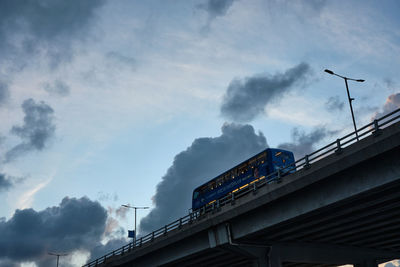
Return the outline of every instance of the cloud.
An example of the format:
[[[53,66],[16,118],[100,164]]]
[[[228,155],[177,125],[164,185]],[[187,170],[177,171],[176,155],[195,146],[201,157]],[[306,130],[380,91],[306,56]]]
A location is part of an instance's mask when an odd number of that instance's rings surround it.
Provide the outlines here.
[[[318,127],[314,129],[314,130],[307,134],[303,131],[301,131],[297,128],[292,129],[292,142],[283,143],[278,145],[278,148],[288,150],[294,153],[296,159],[299,159],[312,152],[316,149],[315,145],[322,141],[326,137],[331,136],[337,133],[336,131],[329,131],[322,127]]]
[[[72,43],[77,39],[84,39],[87,35],[94,17],[94,13],[96,9],[103,5],[104,0],[83,1],[77,0],[66,1],[60,0],[41,0],[23,1],[5,0],[0,2],[0,51],[3,51],[2,58],[5,62],[19,63],[19,67],[23,67],[28,61],[22,55],[30,55],[43,54],[49,57],[52,61],[52,65],[55,66],[63,60],[70,59]]]
[[[111,194],[101,191],[100,190],[97,194],[97,199],[102,202],[103,201],[114,201],[114,202],[118,201],[119,197],[118,196],[115,192],[112,194]]]
[[[94,247],[91,251],[91,256],[89,262],[105,255],[111,252],[116,249],[121,247],[127,244],[128,242],[123,238],[119,239],[114,239],[110,240],[104,245],[99,245]]]
[[[13,183],[10,181],[9,177],[5,176],[7,175],[3,173],[0,173],[0,192],[3,191],[5,191],[12,187]]]
[[[327,110],[331,112],[338,111],[342,111],[344,107],[344,102],[340,100],[341,99],[337,96],[332,96],[325,102],[325,106]]]
[[[224,96],[221,108],[221,115],[233,121],[243,122],[247,122],[252,120],[259,115],[263,113],[266,106],[274,101],[275,103],[294,87],[298,83],[305,80],[306,76],[310,73],[310,66],[306,63],[301,63],[298,65],[289,69],[283,73],[278,73],[273,76],[266,74],[245,78],[244,81],[236,79],[230,83]]]
[[[136,70],[136,61],[134,58],[127,56],[123,55],[120,53],[113,51],[106,54],[106,56],[107,60],[113,65],[114,69],[116,64],[117,65],[123,67],[127,67],[131,69],[132,71]]]
[[[47,83],[43,84],[43,89],[51,95],[62,96],[68,96],[70,92],[70,88],[66,83],[61,80],[56,79],[51,85],[51,83]]]
[[[50,257],[46,254],[50,251],[65,252],[70,253],[74,251],[81,250],[90,251],[93,247],[102,246],[100,242],[106,226],[107,212],[98,202],[92,201],[85,197],[79,199],[65,197],[58,206],[50,207],[40,211],[36,211],[32,209],[16,210],[14,214],[8,221],[0,219],[0,261],[9,261],[17,263],[28,261],[33,261],[39,263],[39,266],[45,266],[39,262],[45,262]]]
[[[399,108],[400,108],[400,93],[396,93],[388,96],[388,97],[380,112],[376,112],[373,116],[371,120],[373,120],[381,117]]]
[[[0,106],[6,102],[6,101],[9,97],[9,91],[8,84],[7,84],[4,82],[0,81]]]
[[[206,11],[209,15],[210,19],[214,19],[218,16],[224,16],[232,5],[235,0],[207,0],[206,3],[200,4],[197,7]]]
[[[197,8],[201,9],[206,11],[208,15],[207,23],[202,27],[201,32],[204,33],[208,33],[210,29],[210,26],[212,22],[216,17],[220,16],[224,16],[232,5],[236,0],[207,0],[206,2],[201,4],[197,5]]]
[[[267,143],[265,138],[262,133],[256,134],[253,127],[249,125],[228,124],[224,124],[222,128],[222,134],[218,137],[199,138],[194,140],[190,147],[176,155],[172,165],[167,171],[162,180],[157,186],[156,193],[153,197],[154,209],[145,217],[141,220],[139,228],[142,233],[150,232],[187,214],[188,210],[191,206],[191,198],[194,188],[198,186],[253,155],[261,151],[267,147]]]
[[[33,99],[28,99],[23,102],[22,107],[25,114],[24,119],[24,124],[21,126],[12,126],[11,133],[21,138],[22,142],[11,149],[6,153],[5,158],[6,163],[20,156],[29,151],[36,150],[43,150],[47,143],[53,136],[56,128],[53,121],[54,119],[54,110],[50,106],[43,102],[36,103]]]

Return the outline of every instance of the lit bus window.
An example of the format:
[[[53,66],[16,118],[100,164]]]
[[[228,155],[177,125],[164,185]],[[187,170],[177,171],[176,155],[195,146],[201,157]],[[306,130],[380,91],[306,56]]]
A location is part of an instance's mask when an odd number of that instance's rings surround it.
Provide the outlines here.
[[[215,182],[216,181],[211,181],[208,185],[208,189],[211,190],[212,190],[216,187]]]
[[[216,184],[217,187],[222,185],[224,180],[223,176],[222,176],[218,178],[217,177]]]
[[[237,175],[237,169],[236,168],[231,171],[231,176],[233,180]]]
[[[258,164],[263,164],[265,162],[266,158],[266,153],[265,152],[263,153],[257,157]]]

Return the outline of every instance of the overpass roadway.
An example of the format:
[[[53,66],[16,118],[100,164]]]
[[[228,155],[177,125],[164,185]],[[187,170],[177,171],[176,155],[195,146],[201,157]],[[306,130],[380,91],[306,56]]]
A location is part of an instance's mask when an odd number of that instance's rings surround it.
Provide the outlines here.
[[[263,266],[280,267],[331,266],[347,264],[353,264],[360,267],[375,266],[379,263],[394,259],[400,259],[400,121],[387,127],[376,134],[371,135],[311,164],[309,168],[304,168],[293,174],[284,177],[280,183],[267,184],[243,197],[217,208],[193,221],[140,246],[109,258],[98,266]]]

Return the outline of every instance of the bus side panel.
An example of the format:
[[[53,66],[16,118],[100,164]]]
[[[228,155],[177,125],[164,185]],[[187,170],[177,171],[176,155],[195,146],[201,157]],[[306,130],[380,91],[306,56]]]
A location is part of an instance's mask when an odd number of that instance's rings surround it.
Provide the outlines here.
[[[214,190],[199,196],[197,200],[192,202],[192,209],[194,210],[198,209],[214,200],[218,199],[239,188],[261,177],[265,177],[268,173],[267,169],[270,167],[266,160],[264,164],[257,166],[257,172],[253,169],[249,168],[249,169],[246,173],[242,174],[228,182],[225,182],[223,186]]]

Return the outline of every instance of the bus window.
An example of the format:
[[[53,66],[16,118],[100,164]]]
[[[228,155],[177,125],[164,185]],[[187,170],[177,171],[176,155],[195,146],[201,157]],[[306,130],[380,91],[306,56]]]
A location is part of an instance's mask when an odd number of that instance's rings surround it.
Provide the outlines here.
[[[200,191],[201,193],[202,194],[206,192],[207,192],[208,187],[207,186],[206,184],[205,186],[201,187]]]
[[[279,151],[280,152],[275,153],[275,157],[280,159],[283,162],[281,163],[286,163],[286,161],[290,160],[291,157],[287,153]]]
[[[233,180],[237,175],[237,169],[236,168],[231,171],[231,176]]]
[[[224,179],[222,175],[221,177],[217,178],[216,182],[216,186],[218,187],[222,185],[224,181]]]
[[[231,174],[230,173],[226,173],[224,179],[225,181],[229,181],[231,178]]]
[[[238,168],[239,175],[241,174],[245,174],[243,173],[247,172],[247,163],[245,163],[240,166]]]
[[[265,152],[263,153],[257,157],[258,164],[263,164],[265,162],[266,158],[266,153]]]
[[[197,191],[195,191],[193,195],[193,199],[197,199],[197,197],[198,197],[200,193]]]
[[[257,159],[256,158],[251,158],[253,159],[249,160],[248,166],[249,165],[253,167],[256,163]]]
[[[208,183],[208,188],[210,191],[215,189],[216,186],[215,181],[212,181]]]

